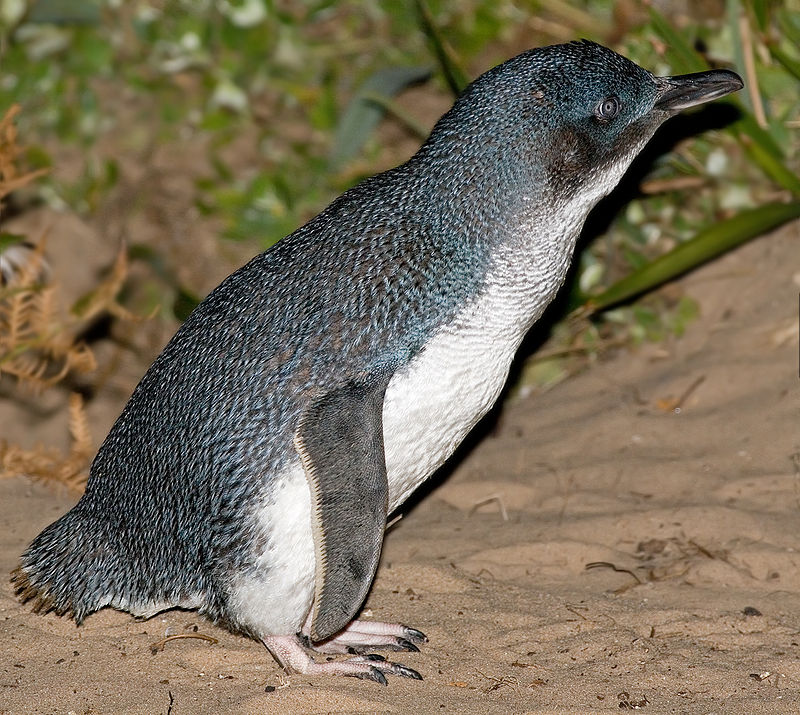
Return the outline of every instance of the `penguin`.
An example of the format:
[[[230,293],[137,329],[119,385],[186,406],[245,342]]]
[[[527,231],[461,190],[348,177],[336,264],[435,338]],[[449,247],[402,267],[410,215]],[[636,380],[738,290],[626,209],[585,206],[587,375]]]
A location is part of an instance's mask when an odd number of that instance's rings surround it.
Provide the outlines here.
[[[388,674],[420,679],[418,672],[369,651],[416,651],[426,636],[410,626],[356,619],[377,571],[387,519],[451,454],[499,396],[518,345],[562,285],[582,226],[590,209],[614,187],[661,123],[679,111],[742,89],[742,79],[727,69],[661,78],[603,46],[585,40],[529,50],[489,70],[469,85],[411,159],[350,189],[304,225],[228,277],[197,306],[144,375],[93,460],[85,493],[73,508],[35,537],[12,576],[18,597],[39,611],[71,616],[78,624],[97,609],[112,607],[146,619],[168,608],[196,609],[216,623],[262,642],[287,672],[353,676],[386,684]],[[316,662],[313,652],[352,656]]]

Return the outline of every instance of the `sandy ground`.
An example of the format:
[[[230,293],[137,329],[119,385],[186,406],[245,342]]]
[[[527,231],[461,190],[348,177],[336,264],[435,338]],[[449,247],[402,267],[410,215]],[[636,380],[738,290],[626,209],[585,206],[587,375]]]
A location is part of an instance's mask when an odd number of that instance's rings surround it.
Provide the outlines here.
[[[369,681],[285,676],[260,644],[228,633],[187,611],[171,611],[144,622],[108,609],[89,618],[82,628],[54,615],[36,616],[17,603],[5,578],[0,585],[0,713],[190,713],[457,712],[474,713],[605,712],[635,709],[653,713],[800,713],[800,403],[798,399],[797,299],[800,282],[800,225],[795,224],[745,247],[683,280],[683,288],[701,303],[702,316],[679,341],[618,356],[554,388],[507,407],[495,428],[388,533],[379,574],[367,605],[369,618],[399,620],[425,631],[431,641],[418,653],[399,653],[394,659],[422,672],[423,683],[393,677],[387,689]],[[20,477],[0,480],[0,572],[9,572],[28,541],[74,503],[74,496]],[[212,636],[173,640],[154,655],[150,647],[169,633]]]

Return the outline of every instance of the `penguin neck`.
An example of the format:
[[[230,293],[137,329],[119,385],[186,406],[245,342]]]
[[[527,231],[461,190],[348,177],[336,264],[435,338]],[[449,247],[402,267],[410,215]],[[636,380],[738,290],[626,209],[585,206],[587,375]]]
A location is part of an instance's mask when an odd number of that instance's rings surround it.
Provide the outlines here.
[[[514,311],[524,333],[540,316],[564,283],[585,220],[595,205],[615,187],[632,159],[633,154],[620,156],[615,164],[605,170],[588,169],[586,173],[549,172],[543,167],[520,156],[510,162],[506,154],[496,164],[488,160],[468,173],[457,174],[452,193],[457,196],[470,195],[479,197],[474,204],[471,216],[477,242],[486,246],[485,253],[487,257],[484,285],[486,289],[503,295],[503,300],[519,305],[523,311]],[[461,215],[470,216],[469,208],[465,208]],[[466,178],[469,187],[460,185]]]
[[[547,202],[538,197],[522,196],[522,207],[506,217],[506,230],[500,235],[492,237],[492,244],[484,284],[487,293],[502,296],[502,302],[514,303],[517,308],[513,314],[520,338],[541,315],[560,289],[566,277],[583,223],[590,208],[584,201],[576,199],[566,202]]]
[[[457,164],[448,172],[439,174],[427,184],[426,193],[447,198],[436,205],[440,240],[461,243],[457,250],[466,250],[475,258],[473,266],[483,266],[482,290],[503,295],[501,303],[514,303],[515,309],[509,315],[525,331],[541,314],[563,283],[586,215],[606,192],[606,186],[594,188],[591,193],[577,192],[567,196],[557,194],[542,171],[534,167],[486,163],[466,166]]]

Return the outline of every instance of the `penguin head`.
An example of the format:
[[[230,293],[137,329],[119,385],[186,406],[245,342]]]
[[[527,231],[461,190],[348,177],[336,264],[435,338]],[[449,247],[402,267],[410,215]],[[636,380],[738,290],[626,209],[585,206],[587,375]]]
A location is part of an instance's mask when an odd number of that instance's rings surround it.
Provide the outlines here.
[[[480,175],[479,166],[491,166],[512,181],[527,183],[532,190],[567,201],[580,192],[589,204],[597,201],[617,183],[631,162],[663,121],[680,111],[741,89],[743,81],[734,73],[724,69],[673,77],[658,77],[611,50],[587,40],[529,50],[488,71],[473,82],[434,130],[430,141],[443,147],[460,161],[472,165],[472,175]]]

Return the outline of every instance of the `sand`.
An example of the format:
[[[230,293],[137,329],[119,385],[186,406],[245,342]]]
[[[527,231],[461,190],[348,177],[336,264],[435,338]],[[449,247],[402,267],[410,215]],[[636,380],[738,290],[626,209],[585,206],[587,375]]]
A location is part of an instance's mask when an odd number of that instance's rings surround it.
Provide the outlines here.
[[[494,426],[388,533],[379,573],[367,604],[367,617],[408,623],[430,636],[420,653],[397,653],[393,658],[421,672],[423,683],[394,677],[387,687],[350,678],[328,679],[284,674],[259,643],[224,632],[190,611],[169,611],[144,622],[108,609],[90,617],[82,627],[55,615],[37,616],[16,602],[5,578],[0,585],[0,713],[477,713],[606,712],[635,709],[650,713],[800,713],[800,403],[798,399],[798,291],[800,287],[800,223],[744,247],[682,280],[680,287],[699,302],[702,314],[681,339],[622,353],[553,388],[507,406]],[[9,572],[28,541],[75,502],[76,495],[19,477],[0,480],[0,572]],[[152,646],[173,633],[210,637],[171,640],[153,654]]]

